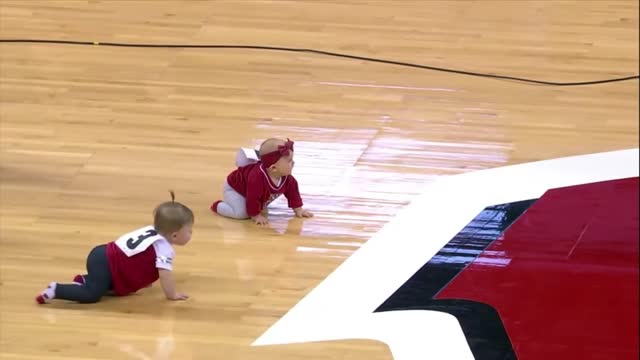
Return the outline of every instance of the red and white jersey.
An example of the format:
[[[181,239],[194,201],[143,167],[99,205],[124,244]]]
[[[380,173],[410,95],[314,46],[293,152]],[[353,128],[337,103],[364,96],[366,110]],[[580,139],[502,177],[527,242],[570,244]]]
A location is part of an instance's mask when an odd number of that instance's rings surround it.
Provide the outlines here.
[[[173,270],[172,265],[175,255],[175,251],[167,239],[155,230],[153,226],[146,226],[123,235],[118,239],[107,244],[107,256],[112,278],[112,289],[118,295],[125,295],[133,293],[155,282],[159,277],[158,269]]]
[[[247,214],[252,217],[258,215],[264,207],[281,195],[287,197],[289,208],[298,208],[303,206],[303,202],[300,195],[296,179],[291,175],[283,176],[277,185],[273,182],[262,166],[262,162],[255,163],[241,167],[228,174],[227,181],[230,187],[245,197]]]

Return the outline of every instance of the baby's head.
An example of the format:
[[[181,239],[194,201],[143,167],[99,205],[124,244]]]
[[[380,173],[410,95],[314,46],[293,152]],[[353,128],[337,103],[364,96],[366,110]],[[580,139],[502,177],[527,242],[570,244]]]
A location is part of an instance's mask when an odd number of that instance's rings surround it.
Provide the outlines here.
[[[287,141],[281,139],[271,138],[264,141],[261,145],[259,151],[260,157],[265,169],[271,174],[277,176],[286,176],[291,174],[294,163],[293,158],[294,154],[293,147],[293,141],[287,139]]]
[[[192,232],[192,227],[194,223],[194,215],[191,209],[184,205],[175,201],[175,195],[173,191],[170,191],[171,196],[171,200],[158,205],[154,211],[154,228],[167,239],[170,243],[178,245],[185,245],[190,241]]]

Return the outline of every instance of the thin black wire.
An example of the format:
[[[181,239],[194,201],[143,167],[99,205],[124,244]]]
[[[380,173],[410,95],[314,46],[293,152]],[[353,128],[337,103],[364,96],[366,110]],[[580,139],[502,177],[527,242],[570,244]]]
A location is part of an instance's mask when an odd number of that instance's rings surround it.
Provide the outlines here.
[[[218,49],[243,49],[309,53],[337,57],[395,65],[437,71],[472,76],[532,83],[541,85],[562,86],[574,86],[591,85],[615,82],[620,82],[638,79],[640,75],[634,75],[623,77],[589,81],[571,82],[553,82],[510,76],[482,73],[451,69],[437,67],[404,62],[331,52],[312,49],[266,46],[244,45],[203,45],[169,44],[141,44],[102,42],[60,40],[25,39],[0,39],[0,43],[41,43],[75,45],[86,45],[120,47],[165,48]]]

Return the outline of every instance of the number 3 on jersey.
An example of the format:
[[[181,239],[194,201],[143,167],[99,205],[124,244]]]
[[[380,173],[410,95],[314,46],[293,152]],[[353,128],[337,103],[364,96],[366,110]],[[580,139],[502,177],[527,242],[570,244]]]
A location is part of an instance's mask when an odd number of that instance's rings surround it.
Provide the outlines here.
[[[121,250],[129,257],[145,251],[150,246],[156,241],[164,237],[156,231],[153,226],[147,226],[125,234],[115,241],[116,246]]]
[[[131,250],[135,250],[137,246],[141,244],[144,240],[150,237],[158,235],[157,231],[154,229],[150,229],[145,231],[145,233],[138,236],[137,239],[129,238],[126,242],[127,247]]]

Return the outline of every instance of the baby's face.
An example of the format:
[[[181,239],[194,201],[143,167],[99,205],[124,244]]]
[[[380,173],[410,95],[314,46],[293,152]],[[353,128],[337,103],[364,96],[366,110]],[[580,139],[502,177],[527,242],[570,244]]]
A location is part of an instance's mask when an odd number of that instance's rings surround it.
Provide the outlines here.
[[[177,245],[185,245],[191,240],[193,223],[189,223],[182,227],[179,231],[175,232],[171,235],[172,237],[172,243],[176,244]]]
[[[276,169],[281,176],[287,176],[291,174],[292,173],[292,169],[294,165],[293,157],[294,157],[293,151],[290,151],[289,155],[281,157],[276,163],[275,166]]]

